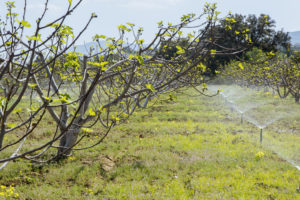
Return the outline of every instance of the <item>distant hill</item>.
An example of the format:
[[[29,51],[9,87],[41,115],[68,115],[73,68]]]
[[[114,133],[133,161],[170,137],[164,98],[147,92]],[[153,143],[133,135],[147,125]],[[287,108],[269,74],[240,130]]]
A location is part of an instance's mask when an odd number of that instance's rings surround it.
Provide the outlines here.
[[[89,42],[82,45],[75,45],[76,49],[75,51],[86,55],[88,54],[90,46],[91,47],[96,47],[97,42]],[[290,37],[291,35],[291,39],[292,45],[299,47],[298,46],[300,47],[300,31],[296,31],[294,32],[289,32]],[[100,41],[101,46],[104,48],[106,47],[105,42],[106,41]],[[72,52],[75,49],[71,49]],[[94,52],[95,54],[95,51]]]
[[[89,55],[88,54],[90,48],[94,48],[93,54],[94,53],[99,52],[98,46],[97,42],[89,42],[87,43],[86,43],[82,45],[75,45],[75,48],[74,47],[69,50],[70,51],[74,51],[74,48],[75,50],[75,52],[81,53],[85,55]],[[108,42],[104,41],[100,41],[100,43],[101,47],[105,49],[108,46],[104,45]],[[127,52],[129,53],[134,50],[131,50],[127,49]],[[138,47],[135,46],[135,51]],[[144,46],[147,46],[145,43]]]
[[[300,44],[300,31],[296,31],[294,32],[290,32],[289,34],[291,37],[291,41],[293,45],[295,45],[299,46]]]
[[[89,42],[87,43],[86,43],[82,45],[75,45],[75,49],[76,52],[81,53],[85,55],[87,55],[90,50],[88,49],[92,48],[95,48],[94,53],[95,53],[97,49],[96,47],[98,46],[96,42]],[[100,41],[100,43],[103,49],[104,48],[107,46],[103,43],[105,43],[104,41]],[[72,51],[74,50],[74,48],[69,49]]]

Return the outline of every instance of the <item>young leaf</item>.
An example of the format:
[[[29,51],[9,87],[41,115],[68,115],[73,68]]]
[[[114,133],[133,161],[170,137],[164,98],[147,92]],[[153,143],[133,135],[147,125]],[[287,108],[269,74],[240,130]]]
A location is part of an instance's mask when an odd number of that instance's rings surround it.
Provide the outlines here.
[[[151,90],[152,92],[155,91],[155,90],[152,84],[145,84],[146,88]]]
[[[96,114],[91,107],[89,110],[89,115],[91,116],[95,116]]]
[[[94,131],[92,129],[86,128],[82,128],[82,131],[85,133],[92,133]]]
[[[243,67],[242,63],[239,63],[238,67],[242,70],[244,69],[244,65]]]
[[[37,84],[33,84],[35,83],[31,84],[28,84],[29,87],[33,87],[32,88],[37,86]]]
[[[177,50],[177,54],[184,54],[185,52],[186,51],[179,46],[176,46]]]
[[[216,54],[216,50],[214,50],[212,49],[210,53],[212,54],[210,55],[215,55]]]
[[[14,108],[13,113],[20,113],[22,110],[22,108],[17,108],[19,109],[15,109]]]
[[[142,56],[137,55],[135,56],[139,63],[142,65],[144,64],[144,60]]]
[[[21,23],[21,25],[28,28],[31,27],[31,26],[28,21],[21,20],[23,21],[19,22]]]

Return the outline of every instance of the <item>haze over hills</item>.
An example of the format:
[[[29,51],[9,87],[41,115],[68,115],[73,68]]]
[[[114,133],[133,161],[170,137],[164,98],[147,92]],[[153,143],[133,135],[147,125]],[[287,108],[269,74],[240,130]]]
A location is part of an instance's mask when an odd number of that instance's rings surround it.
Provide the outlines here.
[[[96,46],[96,42],[89,42],[87,43],[86,43],[82,45],[76,45],[76,50],[74,51],[84,54],[88,54],[89,50],[90,47],[94,47]],[[292,45],[299,46],[300,46],[300,31],[295,31],[293,32],[289,32],[289,34],[291,37],[291,41]],[[106,47],[105,42],[106,41],[100,41],[101,46],[104,48]],[[71,52],[73,50],[72,48]]]
[[[89,54],[87,53],[90,52],[90,48],[94,48],[94,53],[97,52],[97,43],[95,42],[89,42],[87,43],[86,43],[82,45],[75,45],[75,48],[72,48],[71,51],[73,51],[75,49],[76,52],[81,53],[85,55]],[[100,41],[100,43],[102,47],[103,48],[107,47],[106,46],[104,41]]]
[[[289,32],[289,34],[291,37],[291,41],[293,45],[295,45],[300,46],[300,31],[296,31],[294,32]]]
[[[70,51],[74,51],[75,49],[75,52],[81,53],[85,55],[88,55],[90,51],[90,47],[91,48],[93,49],[93,53],[99,52],[98,46],[97,42],[88,42],[82,45],[75,45],[75,48],[71,48]],[[101,40],[103,41],[99,41],[101,46],[101,47],[105,49],[107,46],[106,44],[110,42],[108,42]],[[133,47],[131,48],[137,49],[136,45],[135,47]],[[145,44],[144,46],[146,46]]]

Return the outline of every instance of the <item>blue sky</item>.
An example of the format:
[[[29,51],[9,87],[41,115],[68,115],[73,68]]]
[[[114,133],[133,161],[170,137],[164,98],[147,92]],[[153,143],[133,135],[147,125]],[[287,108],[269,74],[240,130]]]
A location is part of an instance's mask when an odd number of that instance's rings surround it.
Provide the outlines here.
[[[109,36],[117,36],[117,26],[129,22],[133,23],[144,28],[144,37],[146,41],[150,41],[153,37],[157,29],[157,22],[161,21],[177,23],[182,15],[188,13],[201,13],[203,6],[206,2],[216,2],[219,10],[224,17],[230,10],[233,13],[240,13],[245,15],[252,14],[259,14],[261,13],[268,14],[276,21],[277,29],[283,29],[286,31],[295,31],[300,30],[300,0],[213,0],[84,0],[81,6],[72,15],[67,22],[77,33],[87,20],[93,11],[99,16],[92,23],[80,40],[79,43],[87,42],[91,41],[91,37],[97,33]],[[50,4],[47,18],[50,19],[60,15],[65,9],[68,4],[68,0],[49,0]],[[27,19],[32,24],[43,8],[43,0],[28,0],[28,10]],[[0,10],[1,16],[5,13],[4,6],[5,0],[0,0]],[[17,7],[21,11],[23,0],[16,0]]]

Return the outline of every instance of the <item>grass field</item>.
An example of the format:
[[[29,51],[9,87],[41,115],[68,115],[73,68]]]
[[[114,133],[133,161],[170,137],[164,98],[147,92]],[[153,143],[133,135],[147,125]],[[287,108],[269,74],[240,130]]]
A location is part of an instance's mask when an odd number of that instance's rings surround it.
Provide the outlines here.
[[[299,151],[300,125],[294,121],[299,119],[299,115],[287,120],[282,120],[267,127],[264,134],[266,138],[261,146],[259,142],[259,129],[246,121],[241,125],[238,113],[233,113],[222,104],[222,98],[192,97],[180,93],[176,102],[160,101],[146,109],[137,111],[127,122],[115,127],[103,143],[92,149],[76,152],[66,160],[45,165],[38,165],[25,161],[12,162],[0,172],[0,198],[5,199],[1,193],[10,193],[17,198],[39,200],[52,199],[176,199],[180,200],[191,199],[300,199],[300,172],[283,158],[299,159]],[[47,131],[51,130],[51,123],[45,122],[40,135],[47,135]],[[93,142],[92,138],[88,138],[84,143],[89,145]],[[33,139],[43,141],[42,137]],[[191,90],[185,92],[191,94]]]

